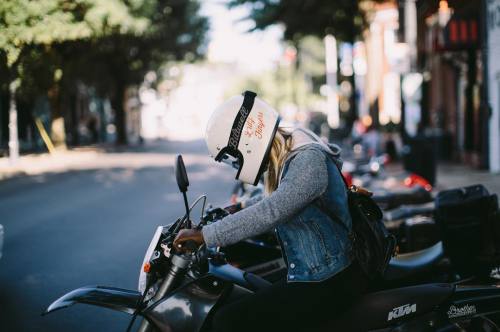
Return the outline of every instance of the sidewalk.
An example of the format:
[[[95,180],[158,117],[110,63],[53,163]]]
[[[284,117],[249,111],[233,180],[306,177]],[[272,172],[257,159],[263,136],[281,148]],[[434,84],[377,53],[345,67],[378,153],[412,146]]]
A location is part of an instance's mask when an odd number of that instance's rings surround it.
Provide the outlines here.
[[[63,151],[58,151],[52,155],[48,153],[23,155],[19,159],[16,165],[12,165],[7,157],[0,158],[0,181],[15,177],[34,176],[50,173],[58,173],[74,171],[120,168],[134,170],[149,167],[170,167],[174,165],[176,154],[182,153],[186,163],[197,164],[209,164],[208,152],[205,151],[205,145],[200,141],[183,142],[179,141],[155,141],[138,146],[131,146],[117,147],[108,145],[84,147]]]
[[[488,189],[491,194],[495,193],[500,196],[500,174],[494,174],[484,170],[477,170],[463,165],[453,164],[440,164],[438,167],[436,189],[440,190],[477,184],[483,184]]]
[[[3,180],[14,177],[26,175],[37,175],[49,172],[61,172],[70,169],[76,168],[80,165],[85,164],[91,161],[96,160],[99,153],[99,149],[90,149],[59,151],[53,154],[46,153],[38,154],[30,154],[20,156],[16,164],[12,164],[7,156],[0,159],[0,181]]]
[[[144,167],[170,166],[174,164],[174,158],[177,152],[183,152],[185,157],[190,161],[204,164],[209,162],[205,152],[199,152],[188,144],[176,142],[162,142],[149,144],[139,148],[135,147],[127,147],[116,150],[108,147],[88,147],[58,152],[52,155],[47,153],[26,155],[20,157],[17,165],[12,166],[7,158],[0,158],[0,181],[14,177],[26,175],[30,176],[48,173],[57,173],[69,171],[92,169],[127,168],[136,169]],[[438,169],[436,191],[476,184],[482,184],[492,193],[500,194],[500,174],[493,174],[486,171],[473,169],[463,165],[453,164],[439,164]],[[391,172],[401,172],[402,168],[400,164],[391,166]],[[196,147],[195,143],[191,144]]]
[[[479,184],[484,185],[491,194],[495,193],[500,196],[500,173],[495,174],[484,170],[478,170],[465,165],[446,163],[439,163],[437,169],[436,182],[434,186],[434,190],[436,193],[443,190]],[[401,174],[406,174],[401,163],[387,164],[386,170],[388,175],[397,176]]]

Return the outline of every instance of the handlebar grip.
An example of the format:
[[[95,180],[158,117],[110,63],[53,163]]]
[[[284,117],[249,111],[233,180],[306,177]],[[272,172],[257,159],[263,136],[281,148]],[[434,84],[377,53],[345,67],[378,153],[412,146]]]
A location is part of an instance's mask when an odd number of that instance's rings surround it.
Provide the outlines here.
[[[192,240],[188,240],[180,244],[179,244],[177,249],[181,249],[192,252],[197,250],[199,246],[198,247],[198,243]]]

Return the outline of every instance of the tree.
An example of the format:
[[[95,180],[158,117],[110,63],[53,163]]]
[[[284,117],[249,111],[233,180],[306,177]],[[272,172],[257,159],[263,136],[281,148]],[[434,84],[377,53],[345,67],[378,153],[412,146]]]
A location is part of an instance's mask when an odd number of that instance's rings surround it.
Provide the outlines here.
[[[101,37],[118,32],[122,34],[131,33],[139,34],[145,30],[148,24],[148,20],[142,17],[136,18],[127,9],[126,5],[118,0],[103,1],[91,0],[70,1],[66,0],[41,0],[37,1],[21,0],[5,0],[0,3],[0,28],[3,32],[0,36],[0,49],[6,54],[6,63],[9,73],[11,106],[12,104],[15,110],[16,90],[26,79],[38,79],[25,70],[26,66],[33,58],[33,52],[46,51],[50,53],[53,46],[70,41],[87,40]],[[52,122],[62,123],[61,115],[57,108],[53,109]],[[64,126],[59,126],[60,130],[54,136],[61,137],[60,141],[64,142]],[[57,81],[57,76],[55,70],[50,76]],[[59,94],[53,93],[50,97],[57,100]]]
[[[119,143],[126,143],[125,116],[123,109],[124,91],[127,85],[140,83],[145,72],[153,69],[162,61],[169,57],[180,58],[187,54],[192,58],[200,56],[207,26],[207,20],[199,15],[199,5],[197,1],[159,0],[5,0],[0,3],[0,60],[7,67],[8,78],[3,80],[21,87],[18,92],[26,96],[30,93],[46,92],[52,102],[52,122],[61,121],[66,114],[64,104],[79,82],[96,87],[100,94],[111,98],[114,106]],[[65,141],[64,126],[59,132],[53,129],[53,135]],[[12,92],[11,99],[16,100]]]
[[[264,29],[271,25],[280,24],[284,25],[284,38],[293,43],[297,50],[297,66],[299,67],[305,64],[305,58],[312,59],[308,46],[302,42],[306,36],[316,36],[322,38],[329,34],[334,35],[338,41],[353,43],[359,38],[366,24],[365,13],[377,2],[383,2],[387,0],[303,0],[230,0],[229,7],[246,6],[250,8],[249,18],[255,22],[253,29]],[[346,122],[352,122],[354,118],[355,100],[354,95],[351,95],[351,113]],[[322,75],[312,75],[311,79],[313,83],[319,80],[324,80],[324,71]],[[354,76],[347,78],[354,87]]]
[[[358,1],[348,0],[337,0],[333,1],[325,0],[239,0],[232,0],[228,3],[230,7],[245,5],[251,6],[249,18],[255,22],[254,29],[264,29],[269,26],[275,24],[283,24],[285,28],[284,35],[285,39],[295,41],[307,35],[313,35],[323,37],[328,34],[334,34],[338,40],[353,41],[360,32],[363,24],[363,18],[358,6]]]
[[[208,26],[206,18],[198,15],[199,9],[199,3],[192,1],[151,1],[147,7],[142,9],[142,14],[151,20],[146,31],[139,36],[135,35],[112,36],[99,40],[92,49],[96,50],[95,57],[101,61],[94,61],[106,67],[95,71],[99,73],[98,81],[102,78],[103,69],[107,74],[111,83],[109,91],[113,107],[116,112],[117,137],[118,143],[126,143],[126,120],[123,105],[125,89],[128,85],[140,83],[147,71],[155,70],[160,67],[162,63],[168,60],[179,60],[184,59],[193,60],[202,55],[205,35]]]

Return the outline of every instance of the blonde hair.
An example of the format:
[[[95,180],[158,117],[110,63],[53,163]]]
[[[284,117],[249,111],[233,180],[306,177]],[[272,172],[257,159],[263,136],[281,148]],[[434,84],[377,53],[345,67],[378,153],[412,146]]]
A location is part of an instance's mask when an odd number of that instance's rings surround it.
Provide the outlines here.
[[[270,151],[268,169],[264,177],[264,182],[266,194],[270,194],[277,189],[279,182],[279,177],[284,163],[293,146],[293,142],[292,137],[290,132],[283,128],[278,128],[278,129],[272,143],[272,146]]]

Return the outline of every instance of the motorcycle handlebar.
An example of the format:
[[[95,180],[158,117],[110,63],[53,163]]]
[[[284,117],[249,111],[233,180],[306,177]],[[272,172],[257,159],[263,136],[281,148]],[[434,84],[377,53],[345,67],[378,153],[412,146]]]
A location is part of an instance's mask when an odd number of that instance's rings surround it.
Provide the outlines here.
[[[230,214],[229,213],[229,212],[223,208],[217,207],[218,208],[213,208],[208,210],[203,218],[203,220],[205,223],[209,222],[213,222],[217,220],[221,219]]]
[[[198,250],[199,246],[196,241],[190,240],[188,240],[180,244],[178,244],[176,249],[185,252],[194,252]]]

